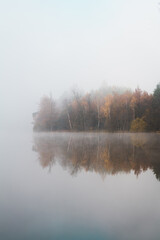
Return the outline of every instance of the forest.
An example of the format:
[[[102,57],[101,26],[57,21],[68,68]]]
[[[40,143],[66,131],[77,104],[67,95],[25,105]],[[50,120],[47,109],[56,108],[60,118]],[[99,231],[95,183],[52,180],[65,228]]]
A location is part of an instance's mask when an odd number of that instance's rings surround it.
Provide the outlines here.
[[[120,131],[143,132],[149,131],[160,132],[160,83],[158,83],[152,95],[138,88],[133,91],[127,89],[111,87],[102,88],[98,90],[83,94],[79,91],[74,89],[71,95],[65,97],[60,101],[55,101],[51,95],[42,97],[40,101],[39,107],[37,112],[33,113],[33,130],[37,131],[96,131],[105,130],[103,131],[116,132]]]

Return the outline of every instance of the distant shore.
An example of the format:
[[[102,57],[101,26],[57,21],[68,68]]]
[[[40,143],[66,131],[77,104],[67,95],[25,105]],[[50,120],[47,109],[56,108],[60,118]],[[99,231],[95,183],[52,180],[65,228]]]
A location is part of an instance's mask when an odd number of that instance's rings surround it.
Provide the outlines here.
[[[33,120],[33,129],[36,131],[89,131],[94,132],[98,131],[117,132],[160,132],[160,82],[156,87],[153,94],[150,94],[138,88],[133,91],[122,88],[111,88],[101,89],[84,94],[77,90],[73,90],[71,96],[65,98],[59,102],[56,102],[51,96],[46,96],[41,99],[38,111],[32,114]]]

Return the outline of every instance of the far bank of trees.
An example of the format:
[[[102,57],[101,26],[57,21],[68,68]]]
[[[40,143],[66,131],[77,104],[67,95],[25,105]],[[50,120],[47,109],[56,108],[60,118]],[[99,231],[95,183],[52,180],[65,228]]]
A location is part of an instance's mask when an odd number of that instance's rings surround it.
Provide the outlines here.
[[[52,131],[59,130],[82,131],[100,130],[115,131],[140,131],[138,132],[147,131],[160,131],[160,82],[156,87],[153,94],[149,94],[145,91],[138,88],[133,92],[129,90],[110,88],[102,89],[92,92],[86,94],[82,94],[76,90],[72,91],[72,97],[65,97],[61,102],[57,102],[50,96],[46,96],[41,99],[38,111],[33,114],[34,122],[34,131]]]

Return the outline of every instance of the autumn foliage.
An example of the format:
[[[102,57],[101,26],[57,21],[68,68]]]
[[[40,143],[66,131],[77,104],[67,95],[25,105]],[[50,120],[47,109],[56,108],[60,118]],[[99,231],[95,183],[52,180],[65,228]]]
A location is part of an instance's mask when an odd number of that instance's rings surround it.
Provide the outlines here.
[[[134,131],[138,132],[149,131],[160,131],[160,84],[158,84],[153,94],[149,94],[137,87],[134,92],[128,90],[111,88],[109,89],[102,89],[92,92],[86,94],[82,94],[76,90],[72,91],[72,96],[64,98],[61,103],[55,102],[52,98],[47,96],[42,98],[39,107],[38,112],[34,114],[34,130],[39,131],[67,130],[76,131],[107,130],[105,131]]]
[[[145,121],[144,122],[143,118],[137,118],[131,122],[131,131],[134,132],[142,132],[146,131],[147,125]]]

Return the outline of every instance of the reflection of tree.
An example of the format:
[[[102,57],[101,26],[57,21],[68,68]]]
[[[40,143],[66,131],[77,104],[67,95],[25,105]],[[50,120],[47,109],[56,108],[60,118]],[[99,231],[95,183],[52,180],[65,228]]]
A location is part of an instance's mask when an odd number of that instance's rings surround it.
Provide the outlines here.
[[[51,139],[46,138],[44,139],[43,137],[43,141],[38,141],[37,143],[39,144],[35,144],[35,147],[34,145],[33,150],[38,152],[39,154],[39,160],[42,167],[44,168],[48,166],[51,166],[54,161],[55,154],[54,152],[53,143],[49,140]]]
[[[133,170],[136,175],[139,175],[142,171],[146,171],[148,168],[152,169],[157,178],[160,179],[160,150],[159,146],[160,140],[160,135],[156,134],[147,134],[143,133],[137,134],[106,134],[102,133],[98,134],[94,133],[82,134],[71,133],[61,134],[56,133],[52,135],[39,134],[35,136],[34,141],[34,145],[33,150],[37,151],[39,156],[39,160],[42,167],[50,167],[57,161],[63,168],[68,169],[71,174],[74,175],[78,173],[78,171],[82,170],[93,172],[97,172],[103,176],[106,174],[116,174],[120,172],[128,173]]]

